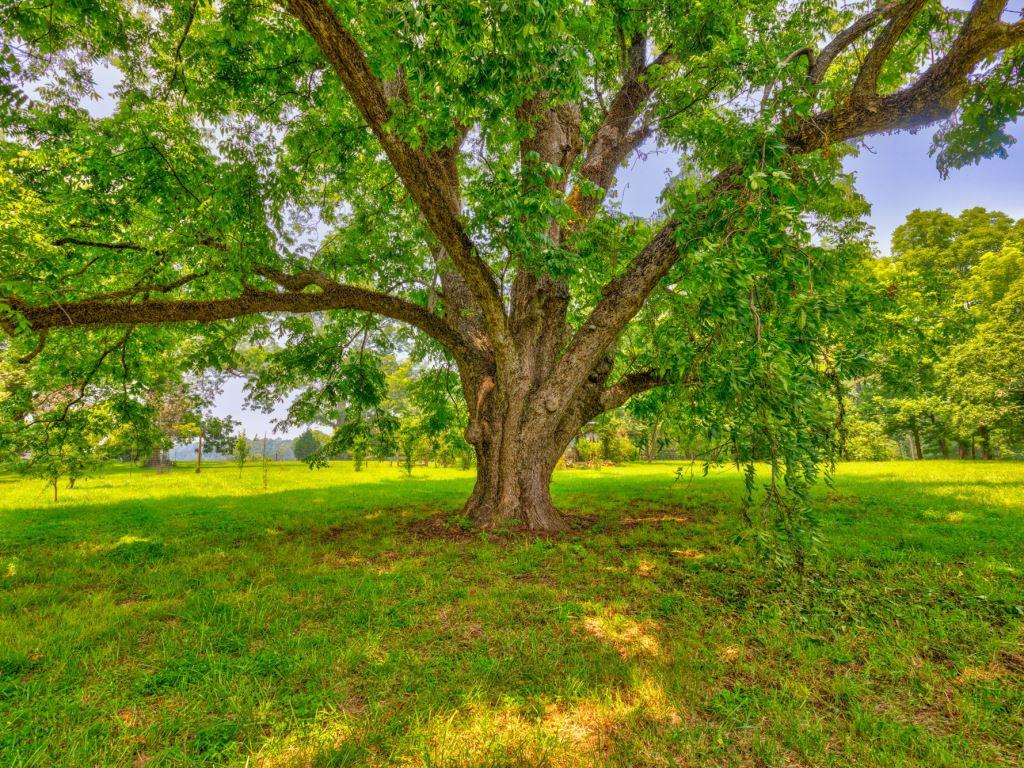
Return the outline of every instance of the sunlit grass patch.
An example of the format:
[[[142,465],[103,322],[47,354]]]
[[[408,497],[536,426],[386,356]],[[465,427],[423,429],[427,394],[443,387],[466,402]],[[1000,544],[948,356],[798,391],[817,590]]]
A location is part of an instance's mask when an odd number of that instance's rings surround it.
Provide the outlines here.
[[[212,465],[198,477],[185,468],[162,475],[120,468],[81,480],[55,504],[33,483],[3,479],[0,509],[0,766],[723,766],[746,765],[968,766],[1013,765],[1024,751],[1024,466],[998,463],[928,462],[840,466],[835,488],[816,490],[825,548],[803,579],[766,570],[738,543],[741,476],[729,470],[677,481],[674,462],[557,473],[553,493],[578,524],[570,533],[551,537],[477,532],[456,511],[473,484],[471,473],[424,467],[408,482],[397,467],[374,463],[359,474],[343,462],[318,473],[296,464],[273,465],[267,492],[258,471]]]
[[[609,644],[626,660],[639,656],[657,657],[663,652],[658,636],[658,625],[651,620],[638,621],[613,611],[604,611],[599,614],[584,617],[583,626],[590,635]]]

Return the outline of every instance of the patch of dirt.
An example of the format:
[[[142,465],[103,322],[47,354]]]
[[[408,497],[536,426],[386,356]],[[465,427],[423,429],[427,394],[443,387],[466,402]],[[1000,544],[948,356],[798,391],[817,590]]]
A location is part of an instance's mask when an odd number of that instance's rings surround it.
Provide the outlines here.
[[[424,541],[437,540],[460,541],[468,541],[479,537],[479,531],[474,528],[458,524],[455,520],[443,515],[428,517],[408,521],[401,527],[404,534],[413,538]]]
[[[561,511],[568,529],[558,532],[536,532],[520,527],[513,527],[494,530],[482,530],[457,514],[439,511],[426,517],[409,518],[409,512],[400,510],[383,510],[378,514],[393,513],[400,535],[422,541],[443,540],[457,542],[477,540],[483,535],[495,542],[505,542],[525,538],[557,539],[567,536],[585,535],[608,518],[571,509]],[[685,525],[704,520],[714,511],[713,507],[680,508],[659,506],[636,511],[630,516],[611,521],[611,525],[626,529],[642,526]],[[335,523],[311,534],[324,543],[340,543],[366,532],[367,517]],[[289,530],[277,532],[285,541],[311,535],[309,531]],[[696,557],[700,556],[687,554],[683,557]]]
[[[739,645],[726,645],[718,649],[718,656],[723,662],[730,663],[736,662],[747,657],[747,649]]]
[[[562,514],[568,525],[568,532],[573,533],[586,532],[597,524],[600,519],[599,515],[588,514],[577,512],[573,510],[561,510]]]
[[[685,515],[677,514],[660,513],[662,514],[650,514],[642,516],[626,518],[621,522],[624,527],[631,527],[639,525],[655,523],[666,523],[687,524],[693,521]]]
[[[1016,676],[1020,677],[1024,677],[1024,653],[1016,651],[1004,651],[996,653],[996,660],[999,665]]]
[[[641,558],[636,567],[636,572],[638,576],[643,577],[651,576],[657,570],[657,563],[656,563],[645,558]]]
[[[996,653],[994,659],[984,667],[978,666],[969,666],[964,668],[954,681],[960,685],[978,682],[992,682],[1000,680],[1017,679],[1024,677],[1024,654],[1007,650],[1003,650]]]
[[[350,522],[330,525],[323,530],[319,537],[321,542],[330,543],[342,541],[352,536],[361,526]],[[289,538],[296,538],[303,535],[298,531],[288,533]]]
[[[680,558],[697,560],[705,558],[705,554],[699,550],[692,548],[688,548],[686,549],[673,549],[672,554]]]
[[[139,713],[135,709],[124,708],[117,713],[117,716],[120,721],[125,727],[132,728],[136,727],[139,723],[140,719]]]
[[[341,708],[346,715],[353,716],[361,716],[366,712],[369,702],[366,696],[361,693],[353,693],[345,700]]]
[[[486,628],[483,624],[465,613],[450,606],[446,606],[438,610],[431,621],[431,625],[436,627],[437,634],[446,636],[458,644],[462,645],[473,644],[485,636]]]
[[[452,541],[463,541],[478,540],[483,535],[495,542],[508,542],[516,539],[531,538],[556,538],[585,532],[596,524],[598,517],[594,515],[587,515],[561,510],[568,527],[567,530],[559,532],[535,532],[522,527],[513,527],[496,530],[481,529],[464,518],[446,513],[441,513],[425,518],[418,518],[404,523],[402,527],[403,533],[414,538],[425,541],[442,539]]]
[[[649,506],[645,508],[632,510],[632,514],[621,519],[622,527],[650,526],[659,525],[683,525],[706,522],[720,513],[722,509],[712,503],[683,506],[667,504],[667,505]]]
[[[956,683],[962,685],[978,682],[990,682],[998,680],[1003,676],[1003,670],[998,664],[991,664],[985,667],[973,666],[966,666],[955,679]]]

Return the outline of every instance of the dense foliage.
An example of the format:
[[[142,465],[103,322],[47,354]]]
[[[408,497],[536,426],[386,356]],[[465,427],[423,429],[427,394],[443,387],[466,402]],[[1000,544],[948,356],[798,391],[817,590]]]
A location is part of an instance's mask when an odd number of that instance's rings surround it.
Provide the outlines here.
[[[904,440],[909,458],[932,455],[988,458],[1013,455],[1024,447],[1024,222],[981,209],[970,209],[957,216],[939,211],[915,211],[895,233],[891,256],[876,263],[879,280],[888,287],[888,298],[878,322],[885,330],[867,375],[853,384],[858,413],[882,427],[886,433]]]
[[[48,430],[69,420],[39,403],[39,392],[78,392],[61,403],[142,408],[149,391],[184,371],[247,370],[253,399],[266,405],[297,394],[289,419],[333,426],[332,449],[367,454],[387,445],[411,456],[423,435],[448,434],[452,456],[472,449],[479,479],[465,511],[484,526],[511,519],[542,530],[562,527],[547,490],[552,468],[585,425],[642,393],[658,391],[667,414],[699,430],[708,454],[749,466],[768,460],[771,509],[785,511],[840,449],[842,381],[861,375],[871,272],[862,219],[865,208],[840,163],[861,136],[938,124],[935,147],[942,170],[1006,152],[1005,124],[1019,114],[1024,22],[1006,11],[1006,0],[978,0],[965,12],[924,0],[845,4],[821,0],[694,3],[452,0],[440,2],[259,1],[15,4],[1,10],[0,315],[7,382],[4,428]],[[611,192],[619,168],[644,146],[669,149],[681,158],[656,216],[648,220],[625,214]],[[396,415],[386,404],[388,357],[417,367],[414,407]],[[92,116],[84,107],[100,67],[118,74],[110,116]],[[987,338],[1003,338],[1016,315],[1008,293],[976,324]],[[971,423],[1002,424],[990,393]],[[961,365],[974,365],[983,348],[963,347]]]

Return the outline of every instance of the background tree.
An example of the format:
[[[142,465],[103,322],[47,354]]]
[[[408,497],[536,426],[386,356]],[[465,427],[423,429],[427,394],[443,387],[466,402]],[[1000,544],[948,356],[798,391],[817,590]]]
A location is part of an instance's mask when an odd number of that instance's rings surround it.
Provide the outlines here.
[[[293,452],[297,460],[301,461],[305,461],[320,449],[322,444],[316,437],[311,429],[307,429],[293,442]]]
[[[901,454],[898,444],[888,435],[880,424],[862,418],[855,412],[847,416],[845,425],[845,437],[843,445],[843,459],[850,461],[883,461],[899,458]]]
[[[590,428],[594,432],[599,448],[599,455],[603,461],[616,464],[633,460],[636,456],[637,449],[630,437],[630,430],[636,431],[636,426],[627,413],[619,410],[604,413],[599,416]]]
[[[1024,21],[1005,13],[1006,0],[976,0],[966,13],[921,0],[843,5],[735,0],[712,4],[459,0],[436,4],[290,0],[284,5],[115,2],[98,9],[68,2],[7,7],[0,22],[20,65],[4,68],[3,95],[20,104],[31,81],[48,78],[27,108],[6,110],[2,145],[0,315],[13,355],[47,366],[56,329],[76,328],[78,350],[168,349],[190,337],[206,342],[205,360],[227,366],[236,350],[267,344],[268,355],[314,370],[329,382],[351,356],[361,366],[369,352],[400,342],[421,360],[457,367],[478,473],[466,512],[483,526],[512,521],[548,531],[564,526],[548,493],[551,470],[581,426],[644,391],[669,386],[747,463],[769,457],[771,500],[782,483],[799,496],[834,449],[836,378],[851,374],[841,341],[859,311],[853,276],[864,264],[862,204],[840,169],[847,143],[871,134],[940,124],[935,145],[942,170],[1006,151],[1005,124],[1021,112],[1020,68]],[[678,151],[681,170],[663,193],[664,208],[652,221],[623,215],[609,195],[617,170],[647,141]],[[123,75],[113,116],[96,120],[77,106],[99,60],[116,61]],[[125,378],[127,359],[106,355],[88,378]],[[416,330],[415,341],[394,335],[393,321]]]
[[[396,432],[395,438],[399,454],[400,464],[407,476],[411,477],[417,462],[429,456],[429,448],[421,422],[413,416],[407,416],[401,422]]]
[[[234,445],[236,432],[240,423],[231,416],[217,416],[201,411],[196,416],[197,445],[196,452],[196,474],[200,473],[203,459],[204,451],[220,454],[230,454]]]
[[[102,428],[96,413],[90,410],[82,410],[66,421],[55,424],[46,429],[32,430],[24,433],[27,438],[19,447],[21,454],[15,467],[21,474],[42,479],[52,488],[53,501],[57,502],[59,498],[59,484],[62,478],[67,480],[69,489],[74,487],[76,481],[90,468],[100,463],[101,454],[97,449],[100,438],[99,433]]]
[[[971,335],[952,348],[937,367],[937,373],[952,404],[958,432],[977,435],[982,458],[992,458],[997,450],[1006,453],[1024,447],[1024,220],[1017,223],[998,249],[988,251],[982,255],[963,283],[960,296],[972,323]]]
[[[241,477],[245,466],[253,452],[251,444],[244,431],[236,437],[233,448],[233,458],[239,469],[239,477]]]
[[[911,458],[923,459],[927,448],[947,458],[956,444],[961,456],[973,455],[975,443],[983,457],[992,457],[994,440],[1009,450],[1018,424],[1021,406],[1015,400],[1015,375],[1009,372],[1020,359],[1012,328],[1014,286],[1021,273],[1020,252],[1024,225],[1000,213],[974,208],[955,216],[941,211],[914,211],[894,233],[892,255],[876,263],[879,279],[888,286],[888,299],[879,320],[885,329],[869,375],[856,384],[859,415],[880,424],[889,435],[908,438]]]

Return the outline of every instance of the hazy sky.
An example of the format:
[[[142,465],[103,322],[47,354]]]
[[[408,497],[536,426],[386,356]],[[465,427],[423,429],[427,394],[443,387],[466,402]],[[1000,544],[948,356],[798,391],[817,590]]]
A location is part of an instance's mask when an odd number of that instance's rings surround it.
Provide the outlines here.
[[[913,209],[941,208],[955,215],[966,208],[978,206],[1001,211],[1016,218],[1024,218],[1024,127],[1018,123],[1012,132],[1021,143],[1011,148],[1008,160],[988,159],[977,165],[951,172],[948,179],[941,179],[928,152],[933,131],[927,129],[916,134],[901,134],[873,137],[858,156],[846,160],[846,168],[856,174],[857,187],[871,204],[870,223],[875,227],[875,239],[880,253],[888,252],[892,232]],[[669,176],[676,169],[676,159],[670,152],[646,152],[620,172],[618,190],[625,211],[648,216],[657,210],[659,196]],[[242,381],[234,380],[229,383],[218,403],[216,411],[237,417],[250,435],[271,434],[275,418],[284,413],[265,414],[243,410]],[[110,114],[115,104],[108,95],[119,77],[115,69],[101,69],[96,72],[97,89],[104,97],[85,106],[96,116]]]

